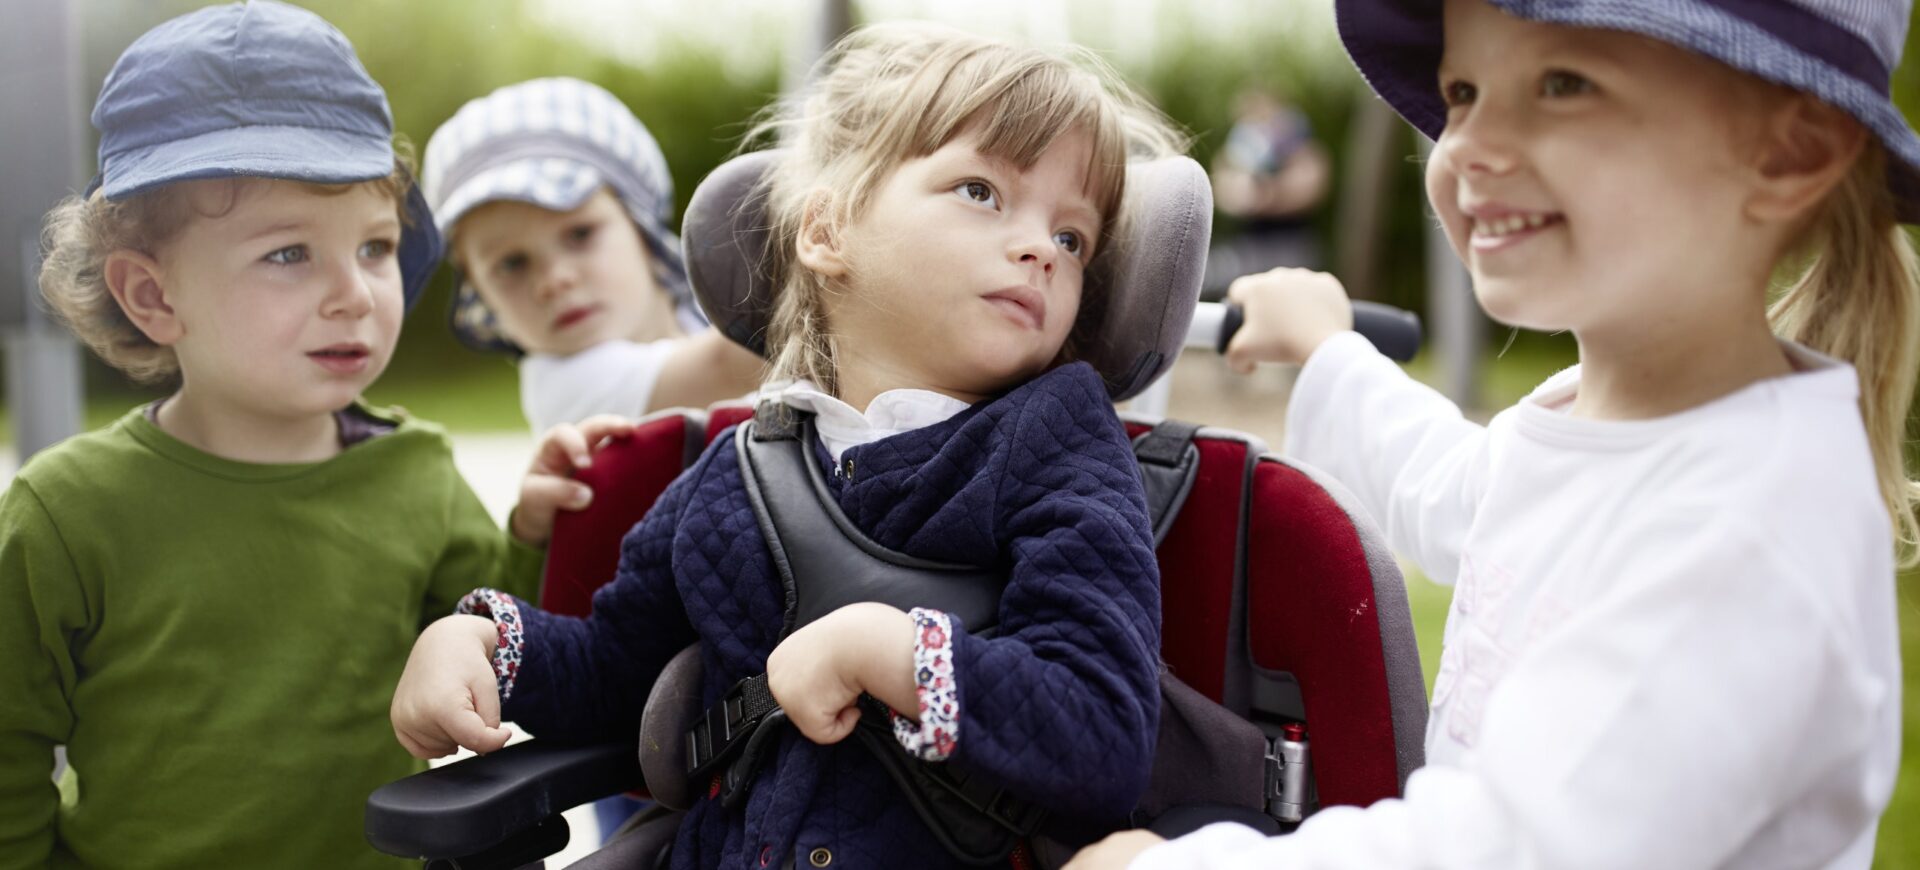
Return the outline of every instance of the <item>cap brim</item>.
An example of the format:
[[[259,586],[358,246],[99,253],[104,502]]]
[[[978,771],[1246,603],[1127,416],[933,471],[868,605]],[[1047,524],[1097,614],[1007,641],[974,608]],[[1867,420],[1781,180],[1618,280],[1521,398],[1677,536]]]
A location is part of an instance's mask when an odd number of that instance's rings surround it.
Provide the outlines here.
[[[1889,153],[1888,184],[1895,198],[1897,215],[1903,223],[1920,223],[1920,138],[1889,98],[1872,87],[1719,8],[1693,0],[1664,0],[1658,3],[1588,0],[1572,3],[1544,3],[1521,0],[1489,0],[1510,14],[1533,21],[1634,33],[1680,47],[1769,81],[1809,93],[1851,114],[1877,136]],[[1445,128],[1447,111],[1437,81],[1443,45],[1442,4],[1425,0],[1336,0],[1336,21],[1342,41],[1363,78],[1384,101],[1424,135],[1436,140]],[[1707,41],[1699,35],[1709,23],[1716,37]]]
[[[279,126],[248,126],[216,131],[110,157],[103,168],[101,192],[109,200],[128,197],[163,185],[193,180],[242,177],[279,179],[318,184],[351,184],[385,178],[396,170],[391,143],[381,138],[332,130]],[[402,235],[398,256],[406,307],[411,310],[443,255],[441,236],[418,185],[410,183],[403,206],[409,223]]]
[[[102,194],[111,201],[161,185],[190,180],[229,177],[261,177],[325,184],[345,184],[385,177],[393,171],[394,157],[390,141],[361,134],[301,127],[256,125],[226,129],[108,156],[102,167]]]
[[[448,232],[466,214],[478,206],[497,201],[516,201],[557,212],[571,211],[583,205],[593,193],[607,184],[599,170],[587,164],[562,158],[543,157],[518,160],[489,167],[463,182],[448,194],[434,216],[443,233]]]

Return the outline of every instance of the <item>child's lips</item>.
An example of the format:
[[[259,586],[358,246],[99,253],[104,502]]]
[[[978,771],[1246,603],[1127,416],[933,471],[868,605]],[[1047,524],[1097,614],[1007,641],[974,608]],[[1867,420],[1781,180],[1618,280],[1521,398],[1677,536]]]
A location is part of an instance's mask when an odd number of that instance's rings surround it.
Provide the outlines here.
[[[365,371],[371,360],[371,352],[367,345],[357,343],[340,343],[307,353],[308,357],[327,370],[339,374],[353,374]]]
[[[1036,330],[1044,329],[1047,312],[1046,298],[1032,287],[1016,286],[990,293],[981,297],[1016,322]]]
[[[564,330],[586,320],[596,314],[599,309],[597,305],[584,305],[566,309],[553,320],[553,330]]]
[[[1467,216],[1470,222],[1469,245],[1476,253],[1488,253],[1513,247],[1535,236],[1553,229],[1565,223],[1565,217],[1562,213],[1522,211],[1499,208],[1468,210]]]

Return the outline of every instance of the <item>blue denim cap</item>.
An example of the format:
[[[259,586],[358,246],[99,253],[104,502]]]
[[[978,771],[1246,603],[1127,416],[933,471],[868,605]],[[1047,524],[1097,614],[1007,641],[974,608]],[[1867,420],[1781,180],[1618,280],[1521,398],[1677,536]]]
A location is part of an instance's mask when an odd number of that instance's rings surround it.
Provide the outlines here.
[[[678,239],[672,230],[673,185],[663,153],[649,131],[615,95],[594,84],[577,79],[557,77],[532,80],[503,87],[465,104],[428,139],[423,170],[423,187],[441,232],[450,236],[459,220],[479,205],[502,200],[523,202],[554,212],[574,211],[603,187],[610,189],[623,205],[647,245],[657,281],[673,298],[681,327],[692,332],[708,325],[691,295]],[[461,342],[478,350],[518,354],[520,350],[499,331],[496,316],[464,280],[456,292],[449,323]]]
[[[1709,58],[1768,81],[1806,92],[1854,116],[1879,139],[1889,153],[1888,177],[1901,222],[1920,223],[1920,139],[1890,99],[1891,72],[1899,65],[1913,0],[1488,0],[1492,5],[1516,17],[1553,24],[1628,32],[1646,36]],[[1364,78],[1381,98],[1428,138],[1437,138],[1445,126],[1447,110],[1437,83],[1442,50],[1442,0],[1336,0],[1336,20],[1343,43]]]
[[[342,33],[312,12],[269,0],[206,7],[168,21],[143,34],[123,53],[108,74],[91,118],[100,133],[99,172],[87,189],[113,201],[179,181],[232,177],[257,177],[325,184],[349,184],[388,177],[395,169],[392,119],[384,92],[367,73]],[[411,308],[442,256],[442,241],[418,185],[409,185],[405,206],[410,225],[404,227],[398,253],[407,308]]]

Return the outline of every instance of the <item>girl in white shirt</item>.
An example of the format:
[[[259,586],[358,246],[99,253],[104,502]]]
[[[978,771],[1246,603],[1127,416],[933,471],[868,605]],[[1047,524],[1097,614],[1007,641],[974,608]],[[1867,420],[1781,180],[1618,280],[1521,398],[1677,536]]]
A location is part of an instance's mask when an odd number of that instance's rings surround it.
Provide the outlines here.
[[[1401,800],[1323,810],[1291,835],[1270,839],[1223,824],[1168,843],[1140,831],[1115,836],[1080,854],[1070,868],[1500,867],[1866,868],[1898,768],[1901,714],[1894,564],[1914,562],[1915,492],[1901,455],[1917,357],[1915,257],[1898,223],[1920,216],[1920,142],[1887,101],[1885,84],[1902,46],[1910,3],[1450,0],[1443,4],[1338,0],[1343,40],[1376,91],[1437,141],[1426,171],[1430,201],[1492,317],[1517,327],[1574,333],[1581,359],[1483,428],[1384,359],[1355,333],[1342,287],[1330,276],[1288,269],[1242,279],[1230,291],[1248,317],[1228,356],[1243,371],[1259,361],[1304,363],[1289,409],[1286,450],[1348,482],[1402,554],[1437,581],[1456,585],[1426,738],[1428,766],[1413,775]]]

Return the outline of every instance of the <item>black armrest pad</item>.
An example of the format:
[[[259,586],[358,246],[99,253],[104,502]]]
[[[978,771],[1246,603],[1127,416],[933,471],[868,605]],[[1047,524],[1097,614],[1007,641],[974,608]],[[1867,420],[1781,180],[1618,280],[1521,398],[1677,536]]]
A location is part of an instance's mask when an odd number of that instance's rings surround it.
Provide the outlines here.
[[[635,743],[604,744],[584,747],[552,745],[534,740],[423,772],[378,788],[368,799],[365,828],[368,841],[385,854],[421,859],[452,858],[476,853],[567,809],[605,796],[642,787]]]

